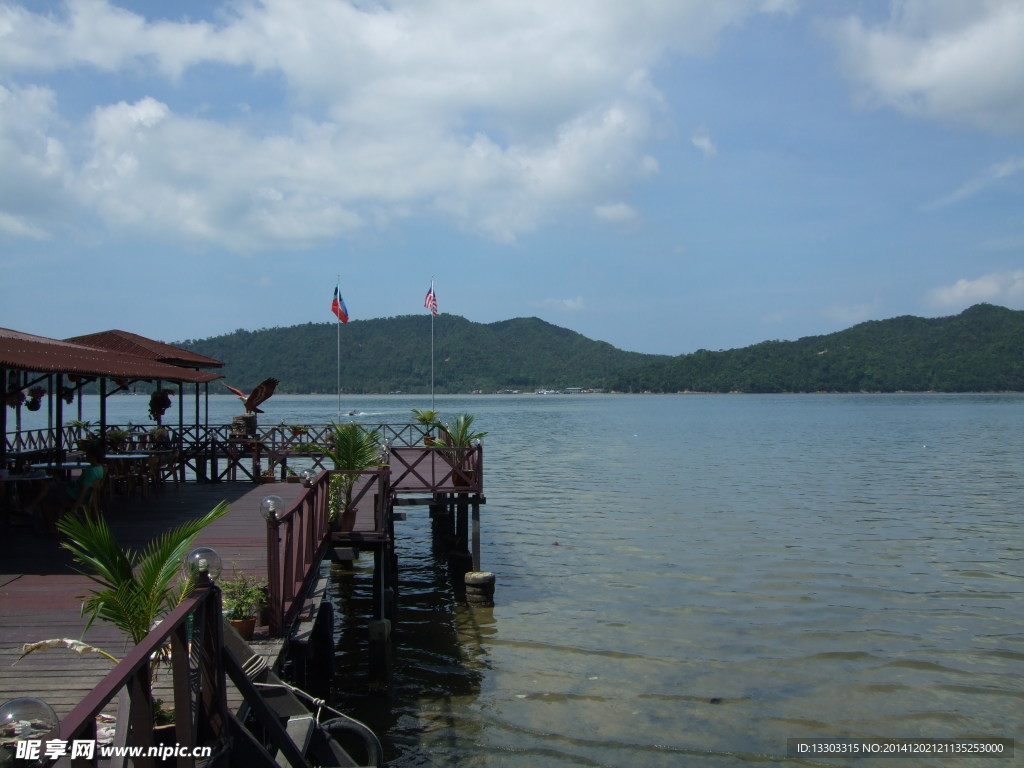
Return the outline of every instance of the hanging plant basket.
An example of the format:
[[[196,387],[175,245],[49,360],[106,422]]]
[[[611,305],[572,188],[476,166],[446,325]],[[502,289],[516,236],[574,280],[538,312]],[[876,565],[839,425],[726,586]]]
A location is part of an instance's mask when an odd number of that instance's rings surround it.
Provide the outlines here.
[[[31,411],[37,411],[41,409],[42,399],[46,394],[46,390],[40,386],[36,386],[29,389],[29,397],[26,403],[26,408]]]
[[[164,413],[171,405],[171,400],[166,390],[156,390],[151,395],[149,403],[149,415],[155,421],[160,422]]]

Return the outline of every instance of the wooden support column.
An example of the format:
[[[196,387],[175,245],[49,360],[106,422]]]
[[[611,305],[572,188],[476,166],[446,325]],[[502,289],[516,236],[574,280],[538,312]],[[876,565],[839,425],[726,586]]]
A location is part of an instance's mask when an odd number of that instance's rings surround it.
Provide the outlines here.
[[[472,503],[472,535],[471,550],[473,561],[473,571],[481,571],[480,532],[480,509],[479,496],[474,496]]]
[[[0,402],[0,435],[3,435],[0,439],[0,468],[7,468],[7,407],[6,402]],[[6,394],[8,390],[8,369],[0,366],[0,393]]]
[[[226,672],[222,656],[224,649],[222,603],[219,587],[210,586],[214,593],[202,605],[203,629],[199,674],[201,695],[196,703],[197,713],[197,726],[196,735],[200,743],[223,743],[227,741],[229,725]]]
[[[466,494],[458,494],[456,508],[456,546],[467,552],[469,543],[469,524],[468,520],[469,506]]]
[[[392,661],[391,634],[392,624],[386,616],[385,602],[388,579],[385,572],[390,558],[383,544],[374,549],[373,597],[373,619],[368,626],[369,673],[372,679],[385,682],[390,677]]]
[[[57,374],[55,381],[57,385],[50,387],[50,400],[55,409],[55,445],[57,453],[57,461],[62,462],[66,459],[66,447],[64,443],[63,416],[63,408],[64,402],[62,393],[64,384],[63,374]]]

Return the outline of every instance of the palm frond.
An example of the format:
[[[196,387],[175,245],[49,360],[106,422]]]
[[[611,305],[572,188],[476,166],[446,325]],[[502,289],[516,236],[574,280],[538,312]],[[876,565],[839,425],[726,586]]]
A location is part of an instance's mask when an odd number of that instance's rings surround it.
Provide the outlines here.
[[[97,618],[111,623],[125,633],[136,644],[146,636],[155,622],[173,608],[187,592],[187,586],[176,590],[173,583],[180,575],[181,564],[195,537],[203,528],[228,512],[231,506],[224,500],[202,517],[188,521],[158,536],[147,545],[141,554],[122,549],[105,521],[66,515],[58,524],[58,529],[68,538],[61,545],[72,553],[79,571],[101,586],[84,597],[82,613],[89,616],[86,632]]]
[[[36,651],[55,648],[65,648],[81,656],[89,653],[93,653],[104,656],[115,664],[119,663],[118,659],[102,649],[87,644],[79,640],[71,638],[55,638],[47,640],[23,644],[21,654],[14,664],[16,664],[30,654]]]
[[[105,588],[111,588],[127,579],[131,578],[134,553],[123,548],[118,542],[104,519],[94,520],[88,517],[80,517],[76,515],[66,515],[57,522],[57,530],[66,536],[66,540],[61,542],[61,546],[70,552],[76,565],[76,570]]]
[[[196,536],[202,529],[229,511],[230,507],[226,502],[221,502],[203,517],[185,523],[164,533],[152,541],[143,552],[137,564],[136,580],[139,586],[140,595],[155,613],[173,609],[181,595],[171,589],[172,583],[180,574],[181,565]]]

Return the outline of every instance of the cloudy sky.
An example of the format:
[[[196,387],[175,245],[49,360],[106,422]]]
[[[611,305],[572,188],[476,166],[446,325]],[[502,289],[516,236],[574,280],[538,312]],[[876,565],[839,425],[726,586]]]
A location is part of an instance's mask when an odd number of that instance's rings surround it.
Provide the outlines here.
[[[1018,0],[307,0],[0,2],[0,326],[57,338],[118,327],[167,341],[334,319],[328,309],[337,278],[353,320],[419,313],[433,275],[441,312],[480,322],[532,315],[629,350],[675,354],[832,332],[870,318],[952,315],[979,301],[1024,309],[1024,5]]]

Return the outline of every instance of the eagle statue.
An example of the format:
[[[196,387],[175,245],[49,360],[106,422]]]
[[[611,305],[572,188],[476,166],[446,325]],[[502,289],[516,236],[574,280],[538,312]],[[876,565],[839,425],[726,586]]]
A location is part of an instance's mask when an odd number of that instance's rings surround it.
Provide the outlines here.
[[[252,413],[258,414],[264,412],[257,407],[270,398],[273,394],[276,387],[279,383],[278,379],[272,377],[266,379],[254,388],[251,393],[247,395],[240,390],[230,386],[225,383],[225,387],[235,393],[243,403],[247,414]]]

